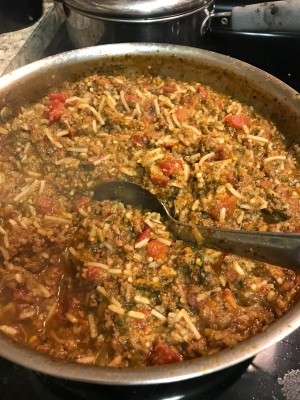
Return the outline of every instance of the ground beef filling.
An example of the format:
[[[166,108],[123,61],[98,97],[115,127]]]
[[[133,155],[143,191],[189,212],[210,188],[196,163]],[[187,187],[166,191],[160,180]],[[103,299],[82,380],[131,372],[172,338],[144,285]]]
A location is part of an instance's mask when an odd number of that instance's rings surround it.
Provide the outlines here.
[[[8,109],[1,110],[0,139],[0,331],[11,338],[57,358],[68,359],[83,363],[115,367],[141,367],[166,364],[209,355],[238,343],[265,330],[274,320],[286,312],[293,303],[299,290],[299,278],[290,270],[203,248],[197,248],[175,239],[167,229],[161,216],[113,201],[93,201],[93,189],[98,183],[113,179],[127,180],[141,184],[165,202],[176,218],[183,222],[234,229],[292,232],[300,232],[300,171],[296,159],[300,149],[295,146],[287,150],[282,135],[273,124],[246,105],[199,83],[181,81],[170,78],[144,76],[136,77],[91,75],[65,85],[33,105],[23,108],[18,116],[11,117]]]

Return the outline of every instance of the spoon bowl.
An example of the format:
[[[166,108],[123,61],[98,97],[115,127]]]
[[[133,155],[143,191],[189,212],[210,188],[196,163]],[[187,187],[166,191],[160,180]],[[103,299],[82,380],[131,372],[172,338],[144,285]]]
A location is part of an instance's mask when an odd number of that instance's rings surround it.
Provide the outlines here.
[[[94,189],[94,199],[99,201],[106,200],[118,200],[126,205],[130,205],[150,211],[160,213],[165,220],[167,227],[176,238],[190,243],[194,245],[206,247],[248,258],[288,268],[298,272],[300,271],[300,234],[285,233],[279,232],[269,232],[234,230],[224,229],[181,223],[172,217],[163,203],[155,196],[150,192],[139,185],[131,182],[123,181],[109,181],[97,185]]]

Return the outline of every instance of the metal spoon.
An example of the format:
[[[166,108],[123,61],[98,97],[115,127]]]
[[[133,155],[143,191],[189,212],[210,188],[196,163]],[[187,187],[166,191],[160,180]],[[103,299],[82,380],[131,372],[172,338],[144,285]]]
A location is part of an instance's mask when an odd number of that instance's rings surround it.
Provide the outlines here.
[[[276,232],[265,232],[222,229],[211,227],[206,227],[181,223],[174,219],[164,205],[152,194],[147,190],[136,184],[124,181],[110,181],[97,185],[94,190],[94,198],[97,200],[118,200],[127,205],[131,205],[151,211],[160,213],[165,220],[167,226],[174,236],[184,241],[210,248],[264,262],[292,269],[298,272],[300,271],[300,234],[295,234]]]

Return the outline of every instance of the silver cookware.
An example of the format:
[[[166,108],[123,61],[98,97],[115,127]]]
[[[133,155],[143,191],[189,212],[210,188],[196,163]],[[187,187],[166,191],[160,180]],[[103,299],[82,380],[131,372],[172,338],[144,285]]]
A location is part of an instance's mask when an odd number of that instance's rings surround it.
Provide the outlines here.
[[[66,24],[70,40],[76,48],[108,43],[143,42],[168,43],[195,46],[199,47],[202,38],[211,27],[212,20],[218,20],[219,24],[226,25],[236,31],[242,31],[281,32],[285,31],[300,32],[300,2],[296,0],[275,1],[244,6],[235,7],[229,12],[214,13],[215,0],[134,0],[55,0],[63,4],[66,20]]]
[[[258,69],[235,59],[223,55],[189,47],[161,44],[130,43],[98,46],[72,51],[41,60],[21,68],[0,78],[0,108],[8,106],[15,110],[29,101],[33,101],[44,95],[66,79],[72,79],[91,70],[109,74],[125,74],[135,71],[139,74],[160,74],[185,79],[199,80],[219,90],[223,90],[254,107],[259,112],[272,119],[285,134],[287,144],[300,143],[300,95],[281,81]],[[224,369],[246,360],[282,339],[300,326],[300,297],[297,303],[283,316],[275,322],[265,331],[231,349],[223,350],[216,354],[188,361],[162,366],[157,366],[141,369],[121,369],[84,365],[71,362],[54,360],[47,356],[15,343],[6,337],[0,336],[0,355],[14,362],[35,370],[62,378],[86,382],[117,385],[140,385],[173,382],[198,377]]]

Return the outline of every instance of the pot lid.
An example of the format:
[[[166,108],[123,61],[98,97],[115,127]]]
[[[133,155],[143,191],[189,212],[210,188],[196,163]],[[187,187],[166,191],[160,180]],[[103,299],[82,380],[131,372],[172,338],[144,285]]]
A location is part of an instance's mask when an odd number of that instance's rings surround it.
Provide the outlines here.
[[[129,20],[134,22],[136,20],[142,20],[144,21],[156,19],[170,19],[175,17],[192,13],[212,3],[215,0],[63,0],[63,3],[81,13],[99,18],[111,20]]]

